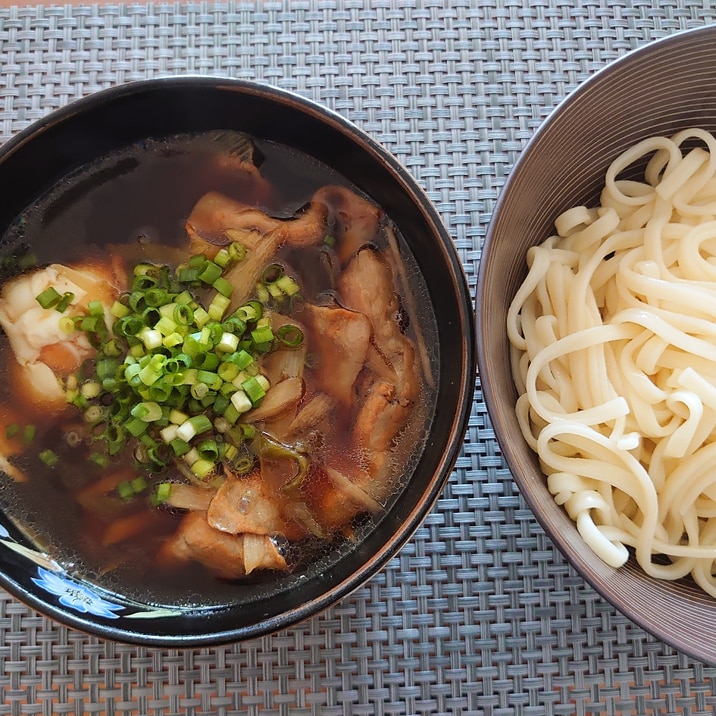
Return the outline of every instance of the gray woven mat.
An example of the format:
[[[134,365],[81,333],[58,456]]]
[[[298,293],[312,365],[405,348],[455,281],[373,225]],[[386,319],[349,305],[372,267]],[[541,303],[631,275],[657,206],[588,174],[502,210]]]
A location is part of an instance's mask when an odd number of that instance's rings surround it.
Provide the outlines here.
[[[54,624],[0,591],[0,714],[479,714],[714,714],[716,670],[692,661],[648,635],[605,603],[565,564],[521,500],[499,454],[478,388],[464,448],[443,498],[413,539],[381,573],[334,608],[290,630],[243,644],[196,650],[152,650],[105,642]],[[473,289],[481,242],[495,198],[518,152],[550,109],[595,70],[640,44],[673,32],[715,21],[710,1],[668,0],[491,0],[343,0],[0,8],[0,135],[5,138],[56,107],[100,88],[134,79],[184,72],[216,74],[255,79],[298,91],[345,114],[387,146],[427,189],[451,229]]]

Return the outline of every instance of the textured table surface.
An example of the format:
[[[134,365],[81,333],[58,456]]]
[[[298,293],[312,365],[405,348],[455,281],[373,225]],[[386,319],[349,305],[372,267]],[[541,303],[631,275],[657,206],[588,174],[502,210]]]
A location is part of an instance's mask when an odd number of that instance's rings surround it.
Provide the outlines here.
[[[440,501],[406,548],[366,585],[324,613],[289,630],[242,644],[187,650],[148,649],[105,642],[53,623],[0,591],[0,714],[491,714],[714,714],[716,670],[690,659],[645,633],[603,600],[564,562],[523,502],[501,458],[484,408],[478,380],[468,432],[456,468]],[[54,108],[101,88],[135,79],[187,72],[247,78],[294,90],[344,114],[388,147],[429,192],[450,230],[474,291],[481,244],[496,197],[521,149],[551,108],[596,70],[638,46],[676,31],[715,22],[710,0],[490,0],[287,0],[280,2],[36,6],[0,8],[0,135],[5,139]]]

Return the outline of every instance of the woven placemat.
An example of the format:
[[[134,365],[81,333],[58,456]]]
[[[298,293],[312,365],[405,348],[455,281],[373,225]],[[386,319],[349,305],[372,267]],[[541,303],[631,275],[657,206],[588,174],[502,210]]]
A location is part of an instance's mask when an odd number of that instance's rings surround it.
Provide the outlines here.
[[[443,497],[406,548],[366,585],[324,613],[289,630],[246,643],[191,650],[146,649],[102,641],[53,623],[0,591],[0,714],[358,714],[714,714],[716,669],[699,664],[649,636],[603,601],[567,564],[545,536],[517,492],[494,439],[478,384],[464,447]],[[386,145],[426,188],[451,231],[474,290],[481,243],[495,199],[519,151],[554,105],[597,69],[639,45],[673,32],[715,21],[709,1],[667,0],[474,0],[287,0],[279,2],[30,7],[0,8],[0,135],[5,139],[54,108],[98,89],[135,79],[187,72],[250,78],[294,90],[341,112]]]

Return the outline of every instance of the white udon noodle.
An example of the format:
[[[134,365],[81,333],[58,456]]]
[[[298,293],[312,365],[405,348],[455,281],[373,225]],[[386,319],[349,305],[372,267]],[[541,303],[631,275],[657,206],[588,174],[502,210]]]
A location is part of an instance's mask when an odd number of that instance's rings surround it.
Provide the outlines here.
[[[554,221],[557,234],[527,251],[529,273],[512,302],[507,319],[513,377],[520,395],[515,408],[524,437],[538,456],[551,494],[572,518],[585,541],[605,562],[617,568],[626,562],[631,546],[640,566],[656,578],[676,579],[689,575],[707,592],[716,597],[716,298],[716,138],[695,127],[668,137],[650,137],[621,154],[608,169],[598,208],[579,206],[567,210]],[[640,180],[620,179],[627,167],[649,158]]]

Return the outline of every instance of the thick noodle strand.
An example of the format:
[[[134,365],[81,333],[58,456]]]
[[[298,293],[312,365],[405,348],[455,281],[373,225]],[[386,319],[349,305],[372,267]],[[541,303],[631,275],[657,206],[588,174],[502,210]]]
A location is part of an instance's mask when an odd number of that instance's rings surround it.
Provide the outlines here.
[[[539,457],[551,494],[575,522],[582,537],[605,562],[617,568],[626,562],[632,549],[637,561],[649,575],[676,580],[690,574],[702,589],[716,597],[716,362],[716,138],[697,127],[669,137],[650,137],[617,156],[606,173],[599,207],[572,206],[555,219],[556,234],[528,251],[528,274],[509,308],[507,322],[513,376],[519,395],[515,413],[526,441]]]

